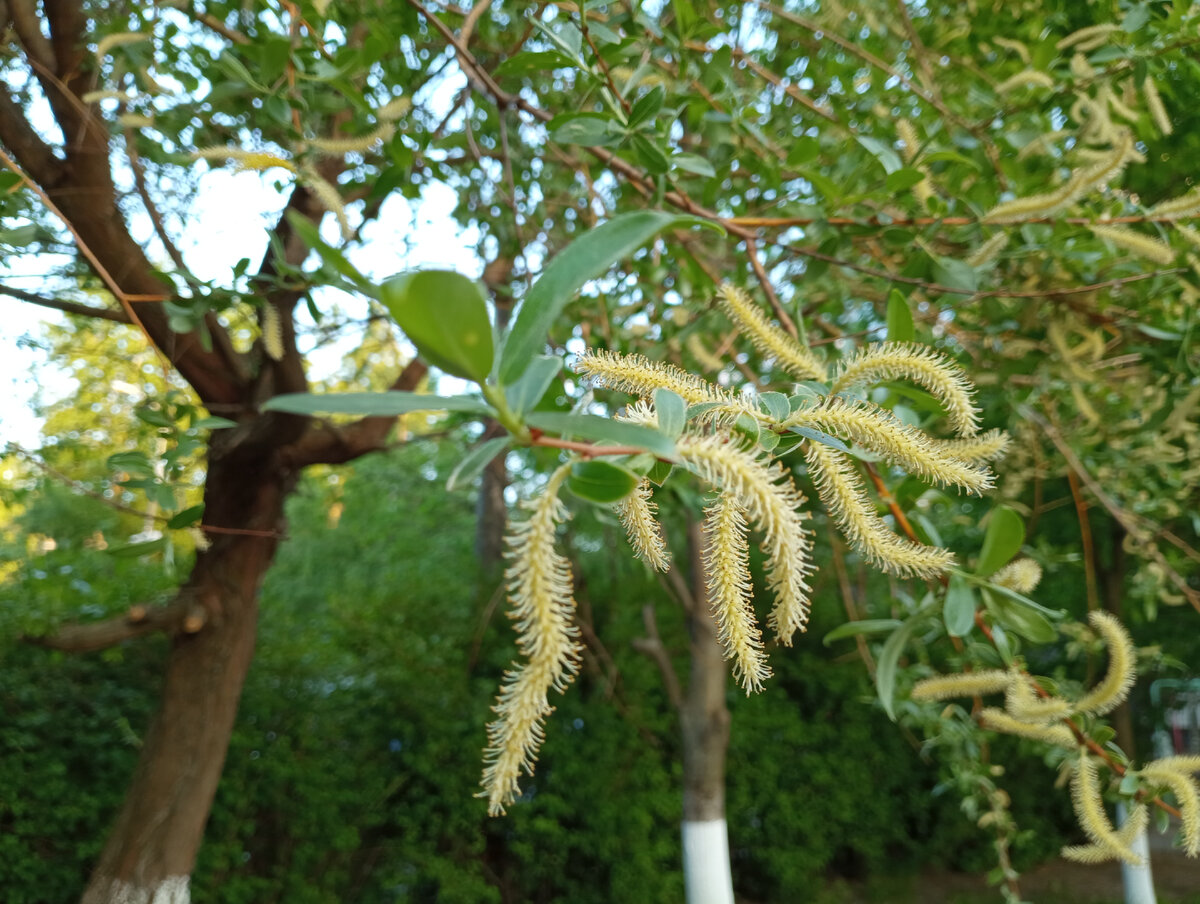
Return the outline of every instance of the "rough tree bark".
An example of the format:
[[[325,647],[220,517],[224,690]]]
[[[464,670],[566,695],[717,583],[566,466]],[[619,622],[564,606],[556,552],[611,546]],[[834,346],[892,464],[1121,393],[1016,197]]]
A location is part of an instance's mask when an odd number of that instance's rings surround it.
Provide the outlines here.
[[[10,168],[21,167],[30,187],[69,227],[83,256],[121,304],[121,310],[70,305],[70,312],[136,324],[206,404],[238,424],[213,433],[209,446],[203,527],[212,546],[199,554],[191,574],[171,605],[148,611],[140,606],[111,621],[75,626],[39,642],[60,649],[93,649],[146,633],[149,625],[172,635],[161,704],[145,736],[131,786],[82,900],[89,904],[186,904],[189,881],[226,755],[239,700],[255,647],[258,590],[282,535],[284,502],[305,465],[345,462],[384,446],[394,420],[372,417],[337,428],[286,415],[260,413],[259,405],[274,395],[307,389],[302,358],[297,350],[292,313],[302,291],[279,288],[273,277],[284,264],[298,267],[309,253],[284,217],[279,220],[259,270],[264,290],[259,303],[276,309],[284,353],[276,360],[262,352],[239,353],[215,316],[205,317],[212,343],[206,347],[195,333],[174,332],[162,303],[169,288],[132,235],[117,202],[108,127],[82,96],[94,88],[94,67],[85,65],[87,16],[78,0],[0,0],[0,30],[45,94],[63,141],[58,146],[32,125],[9,85],[0,81],[0,147]],[[303,188],[295,189],[286,208],[316,223],[324,214],[323,206]],[[415,389],[426,369],[414,361],[396,379],[395,389]],[[335,182],[340,161],[333,160],[321,176]],[[326,124],[335,133],[340,119]]]

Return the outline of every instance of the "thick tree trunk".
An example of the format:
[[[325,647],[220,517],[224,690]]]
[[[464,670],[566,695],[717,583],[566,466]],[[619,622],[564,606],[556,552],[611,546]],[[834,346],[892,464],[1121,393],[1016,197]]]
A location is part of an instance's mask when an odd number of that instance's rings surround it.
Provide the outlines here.
[[[173,639],[160,709],[147,731],[132,784],[83,897],[84,904],[187,904],[189,881],[225,759],[242,689],[253,656],[257,619],[257,595],[263,577],[272,560],[282,526],[283,501],[295,482],[292,474],[279,468],[269,449],[211,460],[205,494],[205,524],[247,533],[214,533],[211,548],[200,555],[182,594],[197,606],[197,615],[206,621],[196,633],[180,633]]]
[[[731,718],[726,702],[727,669],[718,637],[718,628],[707,600],[699,557],[702,541],[697,524],[692,524],[689,534],[693,581],[692,604],[688,620],[689,635],[690,675],[688,686],[680,711],[683,740],[684,779],[682,827],[686,897],[689,904],[734,904],[725,813],[725,769]]]

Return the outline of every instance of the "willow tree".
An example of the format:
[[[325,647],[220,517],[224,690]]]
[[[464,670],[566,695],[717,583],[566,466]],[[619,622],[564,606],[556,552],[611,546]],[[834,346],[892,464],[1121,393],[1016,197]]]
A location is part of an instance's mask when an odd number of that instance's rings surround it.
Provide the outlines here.
[[[857,555],[911,581],[937,575],[949,565],[927,513],[942,482],[982,491],[975,423],[936,373],[967,373],[983,383],[995,427],[1035,433],[1020,454],[1068,462],[1082,512],[1092,495],[1132,538],[1148,580],[1197,603],[1182,563],[1197,556],[1179,509],[1140,510],[1134,481],[1099,482],[1136,458],[1090,461],[1123,416],[1125,448],[1169,462],[1194,444],[1194,305],[1195,196],[1150,172],[1186,155],[1191,8],[1135,6],[1117,20],[1106,9],[1036,3],[741,5],[678,0],[656,9],[603,5],[458,7],[366,2],[146,4],[128,8],[79,0],[0,2],[5,48],[0,94],[4,243],[54,269],[40,287],[0,287],[19,301],[138,327],[194,395],[152,406],[166,440],[207,437],[204,508],[163,513],[163,525],[202,537],[192,573],[170,605],[66,627],[41,639],[60,648],[91,648],[159,628],[173,636],[161,709],[84,900],[184,899],[254,644],[257,587],[282,535],[282,503],[305,466],[350,460],[387,443],[394,411],[446,404],[509,428],[463,465],[462,481],[508,443],[561,449],[588,459],[549,473],[550,490],[571,479],[580,495],[619,500],[650,565],[657,559],[641,477],[680,464],[722,491],[709,519],[708,582],[692,580],[692,681],[677,694],[690,752],[684,821],[715,823],[723,813],[719,783],[728,728],[722,653],[751,690],[765,675],[756,629],[732,604],[714,614],[702,597],[744,593],[743,521],[757,522],[768,536],[768,582],[780,601],[771,626],[786,640],[803,624],[802,583],[789,482],[804,473]],[[308,418],[274,397],[307,391],[304,332],[324,330],[333,291],[387,305],[431,365],[482,387],[458,402],[363,398],[352,422]],[[987,641],[1015,669],[1005,632],[1047,640],[1046,614],[994,576],[1024,537],[1012,514],[996,514],[973,573],[959,571],[909,610],[881,659],[879,684],[890,712],[905,640],[923,632]],[[433,182],[457,192],[456,222],[474,229],[493,321],[452,273],[383,284],[379,277],[414,265],[399,248],[386,272],[366,276],[350,260],[396,194],[414,200]],[[231,216],[268,218],[262,247],[215,281],[192,272],[217,236],[197,235],[189,216],[203,172],[218,165],[259,173],[278,200],[265,211],[230,197]],[[486,777],[493,808],[504,806],[539,734],[536,718],[511,731],[525,671],[514,672],[501,700]],[[547,494],[519,529],[511,588],[518,614],[538,594],[521,583],[535,572],[557,588],[565,576],[547,545],[560,512]],[[591,347],[582,369],[649,404],[601,427],[568,413],[581,388],[556,362]],[[560,624],[555,658],[531,635],[524,646],[552,687],[566,682],[574,639]],[[737,454],[771,456],[782,438],[804,446],[785,466],[719,463],[713,438],[724,430]],[[1079,799],[1093,804],[1093,760],[1077,724]],[[427,368],[419,357],[385,378],[399,392],[415,389]],[[622,443],[635,462],[597,467],[595,442]],[[1149,398],[1170,430],[1138,430],[1131,419]],[[501,351],[490,338],[517,299],[516,320]],[[1018,507],[1028,502],[1001,471],[1001,488]],[[988,689],[1023,687],[1008,671]],[[936,354],[906,344],[917,338],[943,346]],[[1158,798],[1151,780],[1127,792]],[[548,628],[565,613],[540,607]],[[1167,467],[1162,484],[1188,487]]]

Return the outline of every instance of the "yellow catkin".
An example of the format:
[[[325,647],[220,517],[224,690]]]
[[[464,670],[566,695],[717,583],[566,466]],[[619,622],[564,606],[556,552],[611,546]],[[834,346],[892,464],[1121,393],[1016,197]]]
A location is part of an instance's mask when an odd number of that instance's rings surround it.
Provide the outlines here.
[[[104,36],[97,41],[95,53],[96,58],[100,60],[107,56],[114,48],[142,42],[149,40],[149,35],[138,33],[112,33]]]
[[[544,738],[544,721],[554,708],[547,699],[551,689],[563,692],[578,669],[581,646],[577,641],[578,629],[573,623],[575,608],[570,564],[555,548],[556,525],[567,516],[558,494],[571,466],[566,463],[554,472],[538,500],[525,504],[531,516],[512,525],[507,539],[509,566],[505,574],[509,600],[524,660],[507,671],[494,711],[498,718],[487,726],[488,744],[484,754],[483,790],[478,796],[487,798],[489,814],[500,815],[519,793],[518,777],[522,770],[532,775],[534,761]]]
[[[1149,821],[1148,807],[1139,803],[1133,807],[1126,818],[1125,822],[1114,835],[1122,847],[1131,848],[1134,842],[1147,828]],[[1117,858],[1109,847],[1093,844],[1064,847],[1060,853],[1065,859],[1088,864],[1095,864],[1110,861]]]
[[[1089,229],[1096,235],[1121,248],[1131,251],[1160,265],[1169,266],[1175,261],[1175,252],[1167,243],[1122,226],[1089,225]]]
[[[742,507],[737,498],[726,490],[707,510],[704,531],[706,542],[703,560],[709,602],[718,625],[718,638],[724,649],[725,659],[733,661],[733,676],[748,694],[761,691],[763,683],[771,674],[764,651],[762,637],[753,613],[753,591],[750,574],[746,524]]]
[[[978,670],[972,672],[950,675],[941,675],[923,679],[914,685],[911,696],[915,700],[942,700],[960,697],[968,697],[1005,691],[1014,679],[1010,672],[999,670]]]
[[[381,122],[373,131],[360,136],[331,138],[319,138],[311,139],[306,142],[307,146],[326,154],[335,155],[343,155],[351,153],[363,153],[379,142],[389,140],[394,133],[395,126],[390,122]]]
[[[1152,762],[1141,771],[1142,778],[1152,783],[1166,786],[1176,798],[1182,817],[1182,835],[1184,850],[1190,858],[1200,855],[1200,790],[1193,779],[1185,772],[1164,768]]]
[[[1047,725],[1022,721],[997,708],[984,708],[979,716],[982,725],[992,730],[1040,741],[1073,750],[1076,745],[1074,737],[1069,729],[1063,725]]]
[[[658,571],[665,572],[670,569],[670,556],[661,526],[655,517],[657,507],[652,498],[652,492],[649,480],[643,479],[633,492],[617,503],[615,507],[636,556]]]
[[[261,338],[263,349],[272,360],[279,361],[284,357],[281,320],[278,310],[273,304],[266,303],[260,308],[261,324]]]
[[[1105,676],[1094,688],[1075,704],[1076,711],[1103,715],[1113,710],[1125,700],[1136,678],[1136,657],[1131,639],[1119,621],[1109,613],[1095,609],[1089,616],[1090,623],[1106,642],[1109,662]]]
[[[400,119],[411,109],[412,105],[411,100],[406,97],[399,97],[389,102],[375,111],[376,117],[382,121],[394,121]]]
[[[1071,782],[1073,802],[1081,826],[1094,844],[1110,851],[1113,856],[1133,865],[1141,865],[1141,860],[1119,836],[1110,823],[1105,812],[1094,759],[1082,752],[1075,766]]]
[[[1049,89],[1053,88],[1055,84],[1054,79],[1046,73],[1032,69],[1025,69],[1009,77],[997,85],[995,89],[998,94],[1004,94],[1023,87],[1041,87]]]
[[[718,301],[724,311],[763,355],[773,357],[781,368],[797,379],[822,381],[826,380],[826,369],[820,359],[809,349],[798,342],[781,329],[770,323],[760,310],[743,291],[727,283],[720,287]]]
[[[1042,568],[1037,562],[1030,558],[1024,557],[1015,560],[1004,566],[992,576],[991,581],[999,586],[1006,587],[1018,593],[1028,594],[1036,588],[1042,577]]]
[[[994,36],[992,39],[996,45],[1017,54],[1021,61],[1027,65],[1031,62],[1031,58],[1028,49],[1024,43],[1016,40],[1006,38],[1002,36]]]
[[[1056,48],[1060,51],[1086,43],[1089,43],[1099,38],[1106,38],[1116,32],[1120,31],[1120,26],[1113,23],[1105,23],[1085,27],[1071,33],[1056,43]]]
[[[1017,673],[1006,692],[1006,708],[1009,715],[1023,722],[1043,725],[1063,719],[1070,714],[1070,702],[1060,697],[1043,698],[1036,694],[1029,678]]]
[[[715,488],[734,495],[764,536],[762,547],[766,555],[766,569],[768,584],[776,599],[768,624],[783,644],[790,645],[793,634],[806,628],[808,619],[810,590],[806,580],[811,571],[811,540],[803,525],[803,516],[800,510],[805,500],[784,468],[768,458],[766,463],[754,453],[742,450],[721,436],[694,437],[684,436],[677,443],[677,451],[686,466]]]
[[[1037,136],[1020,149],[1017,155],[1017,160],[1023,160],[1032,155],[1047,152],[1053,143],[1073,134],[1068,130],[1056,130]]]
[[[340,193],[334,185],[326,180],[313,169],[305,168],[302,172],[302,177],[305,185],[314,197],[330,212],[334,214],[338,222],[343,239],[348,241],[354,238],[354,231],[349,220],[345,204]]]
[[[579,358],[574,367],[575,371],[590,378],[596,384],[644,398],[651,397],[655,389],[663,388],[674,392],[690,404],[715,403],[735,412],[753,413],[755,409],[728,392],[673,365],[650,361],[640,355],[621,355],[605,350],[594,351],[590,350]]]
[[[1151,762],[1149,766],[1187,773],[1200,772],[1200,755],[1183,755],[1161,758]]]
[[[299,171],[292,161],[271,153],[259,151],[250,151],[234,146],[225,147],[208,147],[195,150],[191,155],[194,159],[217,160],[232,160],[242,169],[261,171],[277,167],[295,173]]]
[[[931,445],[938,454],[965,462],[977,464],[1002,458],[1006,453],[1010,444],[1010,435],[999,429],[993,429],[971,437],[951,439],[930,439]]]
[[[993,477],[988,469],[944,456],[922,431],[904,424],[883,409],[861,402],[851,402],[839,397],[830,396],[819,405],[798,410],[784,423],[785,427],[804,426],[852,441],[882,456],[891,463],[935,485],[955,485],[974,493],[981,493],[993,485]]]
[[[896,121],[897,134],[902,144],[901,152],[906,163],[911,163],[915,158],[920,146],[919,136],[911,122],[906,119],[900,119]]]
[[[845,455],[818,442],[808,441],[805,454],[810,476],[823,503],[847,540],[868,561],[886,571],[901,577],[933,578],[943,573],[954,564],[954,556],[949,550],[914,543],[893,533],[879,516],[854,466]]]
[[[1142,87],[1148,110],[1155,125],[1164,136],[1170,136],[1173,132],[1173,125],[1154,80],[1148,77],[1144,81]]]
[[[908,380],[924,388],[942,403],[953,429],[961,436],[973,436],[978,430],[978,412],[972,401],[973,388],[962,369],[929,347],[913,343],[886,342],[867,346],[842,362],[833,381],[831,393],[843,392],[849,389],[890,381]]]
[[[1161,202],[1151,209],[1151,214],[1156,217],[1174,219],[1189,218],[1200,215],[1200,188],[1196,188],[1183,195],[1170,199]]]
[[[978,248],[966,258],[966,263],[973,268],[980,268],[993,261],[1007,245],[1009,240],[1008,234],[1002,231],[996,233],[990,237]]]
[[[1020,222],[1035,217],[1049,217],[1071,204],[1087,193],[1116,178],[1124,168],[1135,152],[1131,133],[1126,129],[1115,137],[1112,151],[1103,160],[1075,172],[1064,184],[1054,191],[1036,195],[1018,198],[998,204],[985,214],[982,222],[986,224]]]
[[[1200,231],[1182,224],[1176,223],[1172,226],[1187,242],[1195,247],[1200,248]]]

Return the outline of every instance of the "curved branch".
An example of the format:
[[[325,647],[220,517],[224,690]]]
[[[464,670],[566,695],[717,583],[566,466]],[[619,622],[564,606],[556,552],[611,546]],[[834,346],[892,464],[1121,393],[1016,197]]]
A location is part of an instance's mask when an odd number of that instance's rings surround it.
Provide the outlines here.
[[[11,287],[0,285],[0,295],[6,295],[34,305],[56,310],[71,314],[107,320],[118,323],[127,324],[131,322],[123,310],[115,309],[98,308],[74,302],[48,298]]]
[[[109,648],[127,640],[161,631],[170,632],[181,630],[187,633],[197,633],[208,619],[204,609],[187,596],[182,594],[172,602],[163,606],[148,607],[143,605],[133,606],[123,615],[95,622],[65,625],[48,635],[23,637],[25,642],[46,648],[75,653],[96,651]]]

